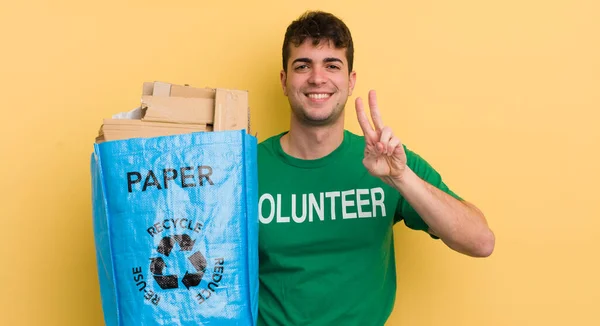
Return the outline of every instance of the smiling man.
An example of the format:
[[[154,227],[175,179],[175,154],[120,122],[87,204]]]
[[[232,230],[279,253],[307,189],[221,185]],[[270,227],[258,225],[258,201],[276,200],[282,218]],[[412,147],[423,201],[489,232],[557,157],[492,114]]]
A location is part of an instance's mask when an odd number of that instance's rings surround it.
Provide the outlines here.
[[[356,99],[355,108],[363,135],[356,135],[344,129],[344,107],[355,86],[356,74],[353,70],[353,41],[349,30],[341,20],[329,13],[309,11],[287,28],[282,48],[283,68],[280,75],[283,92],[288,98],[292,112],[289,131],[273,136],[260,144],[258,150],[259,184],[259,256],[260,262],[259,325],[383,325],[393,309],[396,287],[396,278],[392,227],[401,220],[410,228],[426,232],[433,238],[440,239],[452,249],[470,256],[483,257],[492,254],[495,239],[482,213],[449,189],[440,176],[423,158],[406,148],[381,119],[374,91],[369,93],[369,104],[373,127],[369,122],[361,98]]]
[[[332,124],[343,124],[342,114],[348,97],[351,93],[355,82],[355,75],[354,71],[348,76],[348,62],[345,58],[345,49],[336,48],[332,41],[328,40],[313,44],[320,39],[308,39],[299,45],[294,47],[290,54],[289,63],[281,73],[281,78],[284,94],[288,97],[294,116],[293,122],[297,120],[298,125],[325,126]],[[319,50],[314,52],[315,48]]]

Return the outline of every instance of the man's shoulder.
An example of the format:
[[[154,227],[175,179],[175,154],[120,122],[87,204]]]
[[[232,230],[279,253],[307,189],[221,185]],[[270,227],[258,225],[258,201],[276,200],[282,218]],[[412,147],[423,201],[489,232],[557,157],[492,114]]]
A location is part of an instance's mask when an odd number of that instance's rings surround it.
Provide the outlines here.
[[[269,137],[259,142],[258,145],[260,147],[265,147],[272,146],[272,144],[276,141],[281,138],[281,137],[285,132],[277,134],[276,134]]]
[[[258,143],[257,150],[259,157],[259,158],[267,156],[275,156],[276,150],[276,146],[280,139],[282,135],[286,133],[287,132],[281,132],[283,133],[276,134],[269,137]]]
[[[358,146],[359,147],[364,147],[365,141],[364,135],[360,135],[346,129],[345,131],[344,129],[344,136],[347,140],[349,144],[354,147]]]

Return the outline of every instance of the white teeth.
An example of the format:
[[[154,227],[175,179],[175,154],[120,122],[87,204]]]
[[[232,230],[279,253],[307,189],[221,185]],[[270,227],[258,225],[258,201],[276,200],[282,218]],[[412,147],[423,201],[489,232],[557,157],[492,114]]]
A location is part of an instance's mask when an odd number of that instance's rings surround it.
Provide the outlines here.
[[[324,99],[330,97],[330,94],[319,94],[312,93],[308,94],[308,97],[312,99]]]

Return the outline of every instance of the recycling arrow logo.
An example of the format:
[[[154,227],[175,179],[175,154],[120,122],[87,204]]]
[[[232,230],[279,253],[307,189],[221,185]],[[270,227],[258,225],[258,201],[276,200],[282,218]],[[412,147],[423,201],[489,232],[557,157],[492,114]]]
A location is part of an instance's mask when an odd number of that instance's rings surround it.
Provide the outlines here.
[[[199,286],[207,266],[207,262],[204,256],[198,250],[189,256],[188,259],[194,268],[193,272],[186,271],[184,276],[182,277],[181,282],[188,290],[192,287]],[[167,265],[162,256],[150,258],[150,269],[156,282],[163,290],[179,288],[179,275],[163,275],[164,270]],[[189,235],[183,234],[165,237],[161,239],[157,248],[157,252],[168,258],[176,243],[182,252],[191,252],[195,243]]]

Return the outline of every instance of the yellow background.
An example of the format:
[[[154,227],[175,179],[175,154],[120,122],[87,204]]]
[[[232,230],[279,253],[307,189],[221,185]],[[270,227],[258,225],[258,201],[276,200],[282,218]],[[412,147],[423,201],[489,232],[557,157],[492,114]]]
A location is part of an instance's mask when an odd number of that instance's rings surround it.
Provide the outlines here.
[[[0,325],[103,325],[98,286],[91,220],[89,156],[101,119],[138,106],[142,82],[151,80],[249,90],[254,130],[261,140],[288,127],[289,109],[279,87],[280,49],[285,26],[308,8],[332,11],[349,23],[356,45],[357,96],[365,96],[370,88],[377,89],[384,119],[407,144],[436,166],[454,190],[483,209],[497,237],[495,253],[488,259],[472,259],[453,252],[437,241],[400,225],[396,227],[398,283],[397,303],[389,325],[599,325],[600,273],[598,234],[600,227],[600,5],[596,0],[520,1],[336,1],[115,1],[4,1],[0,6],[0,100],[2,112],[0,146],[1,282]],[[348,129],[358,132],[352,97],[347,108]]]

